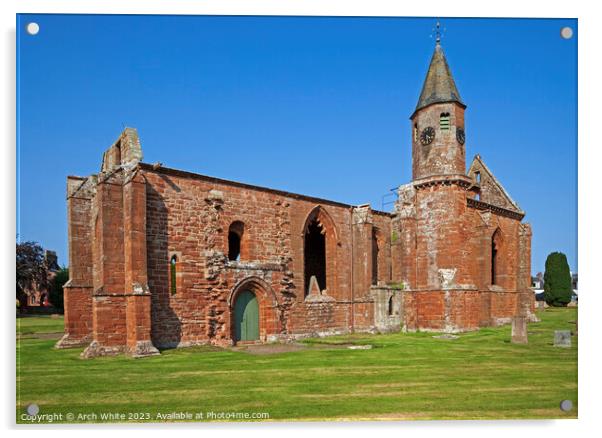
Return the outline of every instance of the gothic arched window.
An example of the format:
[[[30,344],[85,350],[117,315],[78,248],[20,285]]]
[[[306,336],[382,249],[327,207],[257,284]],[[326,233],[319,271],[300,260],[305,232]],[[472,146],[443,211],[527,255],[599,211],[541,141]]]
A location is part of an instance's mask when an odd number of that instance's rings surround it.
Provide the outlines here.
[[[499,278],[499,262],[500,240],[500,231],[498,228],[494,233],[491,240],[491,284],[494,285],[498,284]]]
[[[243,240],[244,228],[244,223],[240,221],[235,221],[230,225],[228,235],[228,259],[231,261],[239,261],[241,257],[242,244]]]
[[[173,255],[170,260],[170,291],[172,295],[175,295],[177,291],[176,283],[177,271],[177,256]]]

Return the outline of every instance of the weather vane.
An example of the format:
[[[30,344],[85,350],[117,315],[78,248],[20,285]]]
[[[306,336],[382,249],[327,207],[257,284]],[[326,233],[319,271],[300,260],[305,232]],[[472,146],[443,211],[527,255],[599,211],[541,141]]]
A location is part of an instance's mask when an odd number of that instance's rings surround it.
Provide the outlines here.
[[[440,42],[446,29],[445,28],[441,29],[441,27],[439,19],[438,18],[435,26],[432,30],[432,32],[430,36],[432,38],[434,34],[435,38],[436,44],[440,44]]]

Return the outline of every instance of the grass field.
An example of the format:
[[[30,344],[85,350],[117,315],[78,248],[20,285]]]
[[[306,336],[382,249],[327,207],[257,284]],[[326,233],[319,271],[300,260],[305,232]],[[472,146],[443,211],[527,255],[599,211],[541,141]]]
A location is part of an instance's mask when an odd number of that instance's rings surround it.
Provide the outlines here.
[[[40,414],[61,413],[65,422],[102,421],[102,413],[123,413],[126,417],[119,421],[163,421],[173,412],[203,413],[203,420],[220,420],[220,416],[207,418],[207,412],[240,414],[267,413],[270,420],[423,419],[577,418],[577,340],[574,336],[571,349],[553,347],[553,330],[561,329],[575,330],[576,309],[567,309],[549,309],[538,314],[542,322],[529,324],[529,345],[510,344],[510,327],[490,328],[460,335],[457,340],[438,339],[427,333],[379,335],[355,335],[308,340],[300,350],[275,354],[251,354],[247,351],[204,347],[162,351],[162,355],[143,359],[117,357],[83,360],[78,357],[83,349],[55,350],[53,346],[58,336],[48,334],[62,331],[62,320],[45,317],[17,319],[17,423],[30,423],[22,417],[27,405],[34,402],[40,406]],[[573,400],[574,409],[566,414],[559,409],[559,402],[565,399]],[[370,344],[374,348],[367,350],[350,350],[348,344]]]

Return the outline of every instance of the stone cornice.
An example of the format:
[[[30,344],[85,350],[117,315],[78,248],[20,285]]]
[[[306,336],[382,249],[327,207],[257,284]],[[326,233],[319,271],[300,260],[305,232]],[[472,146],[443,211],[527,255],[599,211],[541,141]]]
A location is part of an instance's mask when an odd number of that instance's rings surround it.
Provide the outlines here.
[[[518,220],[522,220],[525,215],[523,212],[517,212],[510,210],[497,206],[490,204],[471,198],[467,198],[467,205],[468,207],[486,211],[491,211],[492,213]]]
[[[141,162],[137,164],[143,171],[175,176],[184,178],[188,178],[200,180],[212,183],[245,189],[260,191],[274,194],[293,199],[313,202],[318,204],[322,204],[348,208],[356,208],[356,206],[335,201],[285,191],[228,180],[170,168],[162,166],[158,167],[154,167],[150,164]],[[392,217],[392,213],[372,209],[371,212],[377,215]]]
[[[437,175],[416,180],[413,183],[414,188],[418,190],[430,187],[444,185],[446,186],[455,185],[462,187],[463,189],[467,189],[471,187],[473,183],[471,179],[464,175],[456,174],[458,175]]]

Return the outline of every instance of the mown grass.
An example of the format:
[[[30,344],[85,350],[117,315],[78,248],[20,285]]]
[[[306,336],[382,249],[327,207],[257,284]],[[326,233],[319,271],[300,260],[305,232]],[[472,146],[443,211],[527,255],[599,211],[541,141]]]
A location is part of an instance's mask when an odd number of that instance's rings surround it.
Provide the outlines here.
[[[63,318],[59,316],[59,318],[47,316],[48,317],[21,317],[17,319],[17,334],[24,335],[40,333],[52,333],[63,332]]]
[[[21,416],[28,404],[37,403],[41,413],[84,414],[113,412],[130,413],[148,413],[150,421],[157,421],[157,413],[184,412],[267,412],[271,420],[412,419],[577,418],[577,338],[573,336],[573,346],[569,349],[553,347],[553,330],[558,329],[575,330],[576,309],[549,309],[539,314],[542,322],[529,324],[529,345],[510,344],[510,327],[490,328],[460,335],[456,340],[437,339],[427,333],[378,335],[354,335],[308,340],[306,350],[268,355],[252,355],[245,352],[203,347],[163,351],[161,356],[135,360],[123,356],[90,360],[80,360],[81,349],[53,350],[54,340],[23,337],[17,344],[17,422],[28,423]],[[19,322],[20,333],[55,330],[58,322],[49,318],[23,318]],[[371,350],[349,350],[341,344],[372,344]],[[574,408],[569,412],[560,411],[559,402],[565,399],[573,400]]]

